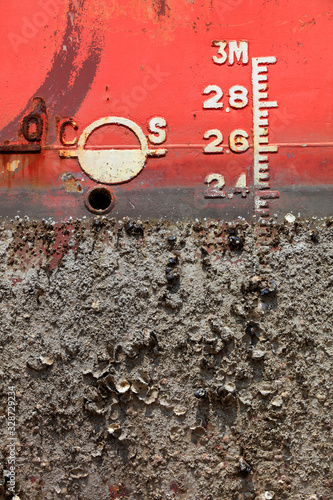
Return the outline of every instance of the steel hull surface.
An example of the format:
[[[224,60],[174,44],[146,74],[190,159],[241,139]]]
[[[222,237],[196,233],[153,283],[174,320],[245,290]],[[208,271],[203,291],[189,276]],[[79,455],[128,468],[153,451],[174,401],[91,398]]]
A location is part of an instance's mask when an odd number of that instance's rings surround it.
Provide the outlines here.
[[[290,212],[304,216],[324,216],[331,213],[333,178],[333,128],[332,124],[333,74],[331,59],[333,48],[333,19],[331,0],[281,0],[277,2],[258,0],[214,0],[200,3],[183,0],[140,0],[108,2],[104,0],[12,0],[3,5],[0,23],[1,43],[0,192],[0,214],[11,217],[17,215],[58,220],[98,213],[115,217],[170,218],[215,218],[227,220],[257,216],[263,219]],[[96,187],[95,198],[88,198]],[[110,198],[98,199],[100,193]]]

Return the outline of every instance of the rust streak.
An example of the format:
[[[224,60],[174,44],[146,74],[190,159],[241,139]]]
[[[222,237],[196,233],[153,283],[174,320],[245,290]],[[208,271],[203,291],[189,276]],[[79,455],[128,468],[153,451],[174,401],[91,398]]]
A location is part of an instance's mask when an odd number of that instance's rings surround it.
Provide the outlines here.
[[[153,5],[156,12],[159,17],[161,16],[165,16],[167,13],[167,11],[170,11],[170,7],[167,4],[166,0],[155,0]]]
[[[80,70],[76,71],[73,69],[75,58],[80,50],[80,46],[85,34],[81,31],[77,33],[75,24],[74,27],[69,17],[61,46],[67,45],[67,51],[60,50],[54,57],[53,65],[39,89],[35,93],[35,95],[40,95],[46,100],[51,117],[55,110],[60,108],[63,114],[71,115],[75,115],[87,93],[94,78],[101,58],[102,47],[104,39],[103,34],[98,34],[98,27],[94,31],[93,41],[88,49],[86,59],[82,62]],[[0,140],[13,140],[18,129],[20,121],[30,109],[31,97],[28,103],[22,112],[18,115],[5,127],[0,132]],[[69,7],[69,12],[77,12],[79,15],[84,9],[84,1],[71,0]],[[49,142],[55,141],[55,131],[51,130],[49,136]],[[70,87],[68,84],[70,80],[74,80]]]
[[[300,25],[300,30],[302,30],[306,28],[310,29],[311,28],[316,24],[316,21],[313,17],[313,19],[307,22],[302,22],[301,27]]]

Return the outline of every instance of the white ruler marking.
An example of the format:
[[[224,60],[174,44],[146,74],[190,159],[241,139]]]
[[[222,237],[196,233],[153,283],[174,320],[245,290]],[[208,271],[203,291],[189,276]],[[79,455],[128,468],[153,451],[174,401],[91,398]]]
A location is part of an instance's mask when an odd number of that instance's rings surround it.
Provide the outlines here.
[[[269,114],[267,110],[278,107],[277,101],[268,101],[267,83],[261,83],[268,81],[268,70],[267,65],[276,63],[277,59],[274,57],[260,57],[258,58],[252,58],[252,77],[253,99],[253,137],[254,171],[254,187],[256,190],[269,189],[270,187],[267,181],[269,180],[269,158],[267,153],[276,153],[279,148],[275,145],[270,145],[268,137],[269,131]],[[261,211],[267,208],[267,204],[261,205],[260,200],[260,194],[258,193],[255,198],[255,207]]]

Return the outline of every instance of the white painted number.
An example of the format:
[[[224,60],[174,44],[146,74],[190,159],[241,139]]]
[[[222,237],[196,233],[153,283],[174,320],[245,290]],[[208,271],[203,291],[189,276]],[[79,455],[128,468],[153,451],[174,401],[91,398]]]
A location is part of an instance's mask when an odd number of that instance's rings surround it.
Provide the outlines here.
[[[212,136],[213,136],[217,137],[203,149],[204,154],[205,153],[223,153],[223,147],[219,145],[221,145],[223,141],[223,136],[221,132],[217,129],[213,129],[206,131],[204,135],[204,139],[208,139]]]
[[[223,175],[215,173],[208,175],[203,182],[209,186],[205,191],[204,196],[206,198],[226,198],[226,192],[222,190],[225,185],[225,180]],[[247,181],[246,174],[242,173],[239,177],[237,181],[236,185],[233,190],[235,192],[227,196],[231,198],[236,194],[241,193],[243,198],[246,198],[248,193],[250,192],[247,186]]]
[[[230,150],[235,153],[241,153],[245,152],[249,149],[248,134],[245,130],[237,129],[230,133],[228,141]],[[220,130],[216,129],[212,129],[205,132],[204,139],[208,139],[213,136],[217,137],[203,148],[203,153],[223,153],[223,149],[222,145],[223,141],[223,136]]]
[[[234,152],[235,153],[241,153],[246,152],[249,148],[249,144],[248,140],[247,140],[249,136],[246,131],[239,129],[232,131],[229,137],[229,144],[230,150]]]
[[[205,101],[203,105],[204,109],[219,109],[223,108],[223,103],[219,101],[223,98],[223,93],[220,87],[216,85],[209,85],[204,89],[203,94],[207,95],[215,91],[215,95],[206,101]]]
[[[224,64],[227,60],[228,57],[226,52],[225,51],[225,47],[226,49],[228,43],[225,41],[213,41],[212,44],[213,46],[218,47],[219,47],[218,54],[222,57],[213,56],[213,61],[217,64]]]
[[[229,45],[229,64],[233,65],[235,61],[240,62],[242,61],[243,64],[247,64],[249,62],[248,49],[248,42],[244,41],[236,42],[238,41],[220,41],[216,40],[212,42],[212,47],[218,47],[218,53],[220,57],[215,56],[214,54],[213,59],[214,63],[221,65],[225,63],[228,59],[228,55],[226,49]]]
[[[242,174],[241,174],[237,181],[236,185],[235,187],[239,189],[246,189],[247,185],[247,181],[246,174],[244,173]]]
[[[225,187],[225,181],[224,177],[220,174],[216,174],[214,173],[212,174],[211,174],[206,177],[204,182],[210,186],[206,189],[205,194],[204,193],[205,198],[223,198],[227,195],[226,194],[223,190],[224,185]]]
[[[148,124],[148,128],[151,133],[148,137],[149,141],[154,144],[162,144],[166,139],[166,132],[165,127],[166,129],[167,124],[166,120],[162,117],[155,117],[150,120]]]
[[[240,85],[235,85],[229,89],[229,104],[232,108],[237,109],[242,109],[248,105],[248,90],[244,87]],[[219,86],[215,85],[208,85],[203,92],[204,95],[207,95],[213,92],[216,94],[207,100],[203,104],[203,109],[223,109],[223,104],[221,100],[223,96],[223,91]]]
[[[236,86],[231,87],[229,92],[230,96],[229,103],[231,107],[238,109],[244,108],[248,103],[248,91],[245,87],[238,85],[234,85]]]

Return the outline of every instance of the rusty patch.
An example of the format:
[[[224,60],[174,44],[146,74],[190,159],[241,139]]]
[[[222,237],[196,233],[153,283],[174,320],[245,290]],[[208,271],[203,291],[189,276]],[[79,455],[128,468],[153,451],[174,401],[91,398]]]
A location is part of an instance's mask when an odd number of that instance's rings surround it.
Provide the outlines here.
[[[300,21],[302,23],[299,29],[302,30],[306,28],[309,29],[313,27],[316,23],[316,20],[314,18],[311,20],[306,22]]]
[[[170,12],[170,8],[167,3],[166,0],[155,0],[153,4],[153,6],[158,16],[158,17],[163,16],[165,16]]]
[[[170,491],[173,491],[175,495],[186,493],[188,489],[187,485],[185,485],[185,476],[181,476],[181,477],[174,481],[170,484]]]
[[[81,193],[82,191],[82,187],[79,181],[70,173],[66,173],[62,174],[61,179],[63,182],[64,187],[66,191],[66,192],[70,193],[77,192]]]
[[[129,498],[130,492],[127,488],[120,484],[116,486],[110,486],[109,490],[110,494],[110,500],[123,499]]]
[[[5,143],[4,145],[0,145],[0,153],[9,154],[19,153],[23,154],[36,153],[40,153],[41,151],[41,145],[39,144],[11,144]]]

